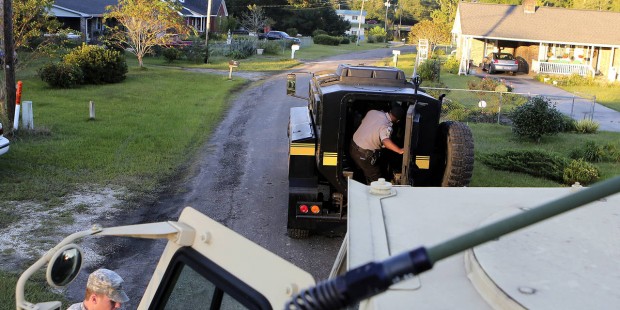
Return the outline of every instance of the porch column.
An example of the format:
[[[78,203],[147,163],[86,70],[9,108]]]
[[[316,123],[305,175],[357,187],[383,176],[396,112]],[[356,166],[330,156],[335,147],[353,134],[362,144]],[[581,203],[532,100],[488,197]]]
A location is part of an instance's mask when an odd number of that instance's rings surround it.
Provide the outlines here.
[[[599,70],[600,66],[601,59],[602,53],[602,47],[599,47],[598,50],[599,51],[597,57],[597,64],[595,70],[595,72]]]

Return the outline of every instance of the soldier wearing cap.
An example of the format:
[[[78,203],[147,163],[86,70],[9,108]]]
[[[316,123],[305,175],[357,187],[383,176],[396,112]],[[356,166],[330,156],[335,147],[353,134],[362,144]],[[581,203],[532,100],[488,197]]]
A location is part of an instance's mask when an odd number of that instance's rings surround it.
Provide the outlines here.
[[[367,185],[381,177],[380,169],[377,163],[380,153],[381,148],[386,148],[398,154],[403,154],[404,150],[394,143],[391,139],[392,127],[393,123],[400,121],[404,116],[405,112],[399,104],[393,103],[390,111],[386,112],[375,110],[369,110],[354,134],[350,148],[350,154],[356,166],[362,170],[366,179]]]
[[[123,303],[126,303],[129,299],[122,287],[124,281],[116,272],[106,269],[99,269],[90,274],[87,282],[85,298],[83,302],[71,305],[67,310],[106,310],[119,309]]]

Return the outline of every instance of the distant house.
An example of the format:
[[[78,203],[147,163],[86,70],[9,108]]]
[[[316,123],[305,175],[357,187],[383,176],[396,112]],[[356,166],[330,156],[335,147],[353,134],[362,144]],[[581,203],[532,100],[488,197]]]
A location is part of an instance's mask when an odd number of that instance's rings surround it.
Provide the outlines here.
[[[104,27],[103,18],[107,6],[117,4],[118,0],[55,0],[51,12],[64,26],[64,28],[73,29],[82,33],[84,41],[88,42],[100,35]],[[207,8],[207,0],[179,0],[183,7],[181,13],[184,17],[187,24],[195,28],[200,33],[206,32]],[[219,31],[222,18],[228,16],[225,0],[212,0],[210,27],[211,32],[215,32]]]
[[[583,75],[601,74],[615,80],[620,67],[620,56],[617,50],[620,46],[620,13],[601,11],[579,10],[549,7],[536,7],[536,0],[524,0],[523,5],[509,5],[460,2],[458,8],[452,32],[457,44],[457,55],[461,60],[461,72],[466,73],[466,68],[470,62],[475,65],[480,64],[485,56],[492,52],[504,52],[512,54],[519,59],[524,72],[533,73],[568,74],[577,73]]]
[[[347,21],[351,24],[351,28],[345,32],[348,35],[356,35],[360,34],[360,40],[364,40],[364,30],[363,26],[359,27],[365,24],[366,11],[354,10],[336,10],[336,15],[343,17],[345,21]]]

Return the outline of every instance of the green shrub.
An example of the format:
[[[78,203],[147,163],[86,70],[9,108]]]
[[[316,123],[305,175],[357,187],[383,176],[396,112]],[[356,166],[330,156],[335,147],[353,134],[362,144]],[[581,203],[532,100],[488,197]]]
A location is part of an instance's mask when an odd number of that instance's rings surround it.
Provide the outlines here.
[[[440,77],[440,63],[438,59],[428,59],[421,63],[417,69],[417,74],[421,77],[423,81],[439,81]]]
[[[561,131],[564,132],[573,132],[577,129],[575,127],[576,123],[574,119],[573,119],[569,116],[562,114],[562,127]]]
[[[249,37],[243,37],[245,38],[240,38],[232,41],[229,47],[229,51],[227,52],[225,56],[235,59],[245,59],[255,54],[256,39]]]
[[[340,42],[340,44],[350,44],[350,40],[349,38],[345,36],[346,37],[341,37]]]
[[[340,38],[331,36],[325,34],[321,34],[314,37],[313,38],[313,42],[316,44],[327,45],[336,46],[340,44]]]
[[[162,54],[167,63],[171,63],[175,60],[177,60],[181,58],[182,54],[182,52],[176,48],[172,47],[171,47],[163,50]]]
[[[298,35],[298,31],[297,28],[288,28],[287,30],[286,28],[286,33],[290,35],[292,37],[296,37]]]
[[[445,50],[441,49],[436,49],[438,50],[433,51],[433,56],[442,56],[446,55],[446,54]]]
[[[460,61],[454,57],[448,57],[445,63],[444,64],[444,69],[448,72],[453,74],[457,74],[460,66]]]
[[[82,84],[83,74],[79,66],[72,64],[64,63],[49,63],[45,65],[38,70],[39,77],[51,87],[56,88],[71,88]]]
[[[369,43],[378,42],[386,42],[387,35],[386,31],[382,28],[383,27],[375,26],[368,31],[368,41]],[[372,36],[374,42],[370,42]]]
[[[328,33],[326,31],[319,29],[312,31],[312,37],[315,37],[321,35],[328,35]]]
[[[563,176],[563,180],[565,184],[574,184],[576,181],[583,185],[593,184],[599,177],[599,171],[596,167],[582,159],[577,160],[572,160],[568,166],[564,169]]]
[[[501,153],[493,153],[480,156],[482,162],[494,169],[515,172],[525,173],[534,176],[548,179],[559,182],[563,182],[564,171],[568,164],[568,159],[559,155],[542,151],[535,150],[533,151],[508,151]]]
[[[608,143],[604,145],[600,145],[592,141],[588,141],[579,148],[573,150],[570,154],[570,158],[575,159],[583,159],[589,162],[620,162],[620,147],[616,144],[612,143]]]
[[[282,53],[283,49],[282,47],[277,41],[273,40],[259,40],[257,44],[257,48],[261,48],[265,51],[262,52],[265,54],[277,55],[281,53]]]
[[[574,129],[577,133],[592,134],[597,132],[599,127],[599,123],[589,119],[581,119],[583,120],[576,121],[574,124]]]
[[[522,138],[530,139],[539,142],[542,135],[554,135],[561,131],[564,121],[561,113],[546,99],[542,97],[534,97],[522,106],[517,107],[511,112],[509,116],[513,123],[512,129],[514,134]]]
[[[64,56],[63,60],[65,63],[79,66],[83,73],[83,84],[89,84],[115,83],[123,81],[126,77],[126,74],[128,70],[125,58],[120,52],[105,49],[99,46],[82,44],[83,45],[74,49],[68,54]]]
[[[182,51],[186,59],[194,63],[203,63],[206,55],[206,47],[203,40],[197,37],[194,37],[190,45],[184,47]]]
[[[497,91],[502,91],[507,92],[512,91],[512,88],[505,84],[502,81],[491,78],[486,77],[479,80],[474,79],[467,81],[468,89],[473,90]]]

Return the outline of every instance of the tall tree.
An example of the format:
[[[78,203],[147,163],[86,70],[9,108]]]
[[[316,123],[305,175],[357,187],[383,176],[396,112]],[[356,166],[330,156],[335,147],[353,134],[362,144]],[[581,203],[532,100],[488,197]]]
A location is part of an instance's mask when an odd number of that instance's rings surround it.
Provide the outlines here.
[[[54,3],[54,0],[20,0],[18,1],[3,1],[3,15],[1,39],[9,48],[2,47],[3,51],[9,50],[16,51],[26,49],[35,50],[41,48],[42,45],[29,46],[30,39],[42,37],[44,33],[52,33],[56,31],[59,26],[58,22],[50,17],[51,7]],[[15,81],[14,72],[17,69],[13,60],[13,65],[10,69],[5,69],[2,76],[3,92],[0,92],[0,101],[4,102],[2,111],[6,113],[6,117],[12,120],[14,116],[15,102]],[[6,53],[7,57],[12,58],[18,54],[15,53]],[[24,64],[25,60],[22,56],[19,62]],[[12,122],[9,123],[4,126],[10,126]]]
[[[241,25],[249,31],[258,34],[258,31],[266,26],[268,20],[262,7],[254,5],[248,5],[248,12],[242,13],[241,22],[240,20]]]
[[[112,31],[112,41],[121,46],[129,46],[132,53],[136,55],[140,67],[143,67],[143,58],[146,54],[150,53],[155,46],[168,44],[174,39],[174,35],[187,35],[192,29],[186,25],[180,13],[181,7],[178,1],[126,0],[119,0],[118,5],[106,7],[108,12],[104,15],[105,20],[116,20],[120,25],[115,26]]]
[[[450,34],[450,30],[451,24],[439,21],[433,21],[425,20],[420,22],[413,26],[409,35],[409,41],[416,45],[419,39],[427,39],[431,47],[433,51],[437,44],[444,43],[449,43],[451,39]]]

